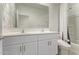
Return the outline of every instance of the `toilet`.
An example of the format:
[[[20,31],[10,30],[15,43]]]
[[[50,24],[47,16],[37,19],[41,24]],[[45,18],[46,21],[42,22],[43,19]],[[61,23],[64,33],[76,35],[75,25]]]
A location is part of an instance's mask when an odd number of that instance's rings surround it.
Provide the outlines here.
[[[59,41],[58,39],[58,55],[68,55],[69,54],[69,50],[71,46],[72,45],[70,45],[66,42],[65,41],[60,39]]]

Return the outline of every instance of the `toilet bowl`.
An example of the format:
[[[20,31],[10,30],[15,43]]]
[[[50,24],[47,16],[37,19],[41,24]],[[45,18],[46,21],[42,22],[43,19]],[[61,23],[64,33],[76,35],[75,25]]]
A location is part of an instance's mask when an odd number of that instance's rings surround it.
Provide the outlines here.
[[[68,55],[69,54],[69,50],[71,46],[72,45],[70,45],[66,42],[60,39],[59,41],[58,39],[58,46],[59,46],[58,50],[58,54],[61,55]]]

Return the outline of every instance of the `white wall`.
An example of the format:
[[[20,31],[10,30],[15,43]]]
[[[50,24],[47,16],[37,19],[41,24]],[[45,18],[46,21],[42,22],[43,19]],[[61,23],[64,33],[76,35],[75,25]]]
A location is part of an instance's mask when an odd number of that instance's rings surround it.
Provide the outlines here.
[[[71,41],[74,42],[76,41],[76,36],[77,38],[76,33],[76,17],[74,16],[70,16],[69,14],[68,20],[68,24],[70,36]]]
[[[0,5],[0,36],[2,33],[2,20],[3,10],[3,6],[1,2]]]
[[[63,35],[65,40],[67,40],[67,14],[68,16],[67,12],[68,8],[66,3],[61,3],[60,6],[60,33],[62,38],[62,31],[64,35]]]
[[[77,37],[75,41],[76,41],[77,44],[79,44],[79,3],[72,5],[75,7],[73,7],[76,17],[75,22],[76,20],[76,37]]]
[[[16,8],[18,9],[18,13],[23,14],[24,14],[29,18],[27,19],[19,17],[21,18],[17,20],[19,21],[19,23],[18,27],[22,27],[20,26],[24,27],[22,26],[25,25],[24,28],[26,27],[27,28],[48,28],[49,24],[49,20],[48,17],[49,19],[48,12],[48,8],[44,9],[45,8],[41,9],[43,8],[38,8],[39,6],[38,7],[30,6],[23,4],[17,4]],[[24,20],[22,19],[26,19]],[[21,19],[22,21],[20,21]],[[21,22],[23,21],[23,23]],[[25,16],[24,15],[24,17],[25,17]],[[20,23],[21,23],[21,24],[20,25]]]
[[[69,24],[67,25],[70,25],[71,31],[70,29],[71,32],[69,33],[73,34],[71,36],[71,41],[74,43],[78,43],[79,45],[79,4],[77,3],[71,3],[73,4],[69,4],[69,12],[68,13],[69,17],[68,22]]]
[[[78,16],[79,14],[79,3],[70,3],[69,5],[68,3],[69,11],[69,15]]]
[[[50,4],[49,11],[49,26],[50,30],[57,32],[58,32],[59,28],[59,6],[61,6],[57,3],[55,4]]]
[[[79,44],[79,15],[76,19],[76,33],[77,37],[76,35],[77,39],[76,37],[76,43]]]

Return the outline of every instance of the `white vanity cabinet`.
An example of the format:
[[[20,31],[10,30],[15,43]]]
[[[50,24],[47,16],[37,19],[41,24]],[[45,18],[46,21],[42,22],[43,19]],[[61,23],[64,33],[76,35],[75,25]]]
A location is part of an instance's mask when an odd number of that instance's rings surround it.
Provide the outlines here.
[[[0,56],[2,53],[2,41],[0,37]]]
[[[57,49],[58,45],[57,42],[58,38],[58,34],[54,33],[49,33],[51,34],[46,34],[42,35],[42,34],[37,37],[39,37],[38,40],[38,55],[56,55],[57,53]]]
[[[11,37],[4,37],[3,42],[3,55],[26,55],[24,54],[29,55],[36,55],[37,53],[37,41],[35,41],[34,36],[15,36]]]
[[[3,54],[6,55],[36,55],[37,53],[37,48],[36,44],[37,46],[36,42],[32,42],[30,43],[26,43],[20,44],[16,44],[5,47],[3,47]]]
[[[6,55],[56,55],[57,53],[57,45],[58,47],[57,42],[58,36],[57,35],[59,34],[49,34],[45,33],[47,34],[39,34],[35,35],[37,34],[33,35],[23,35],[19,36],[21,35],[14,36],[4,37],[3,42],[3,54]]]
[[[9,46],[3,47],[3,55],[21,55],[22,54],[22,50],[21,46],[23,45],[19,44],[13,44],[15,45],[11,45]]]
[[[57,54],[57,45],[56,47],[57,43],[56,41],[58,40],[54,39],[50,39],[50,40],[39,41],[38,46],[38,54],[41,55],[53,55]]]
[[[23,55],[37,55],[37,42],[33,42],[29,43],[24,43],[23,46]]]

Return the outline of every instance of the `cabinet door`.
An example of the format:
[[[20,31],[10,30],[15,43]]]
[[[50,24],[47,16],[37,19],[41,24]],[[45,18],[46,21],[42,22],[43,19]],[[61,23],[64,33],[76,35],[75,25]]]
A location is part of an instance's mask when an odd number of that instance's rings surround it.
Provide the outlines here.
[[[39,41],[38,44],[38,54],[41,55],[53,55],[57,54],[57,40],[55,39],[51,39],[53,40],[49,40]]]
[[[2,39],[0,39],[0,53],[2,53]]]
[[[26,55],[36,55],[37,53],[37,42],[33,42],[29,43],[24,43],[23,46],[23,54]]]
[[[9,45],[11,46],[3,47],[3,54],[6,55],[21,55],[22,53],[22,45]]]

